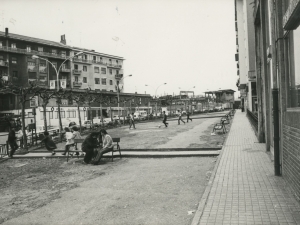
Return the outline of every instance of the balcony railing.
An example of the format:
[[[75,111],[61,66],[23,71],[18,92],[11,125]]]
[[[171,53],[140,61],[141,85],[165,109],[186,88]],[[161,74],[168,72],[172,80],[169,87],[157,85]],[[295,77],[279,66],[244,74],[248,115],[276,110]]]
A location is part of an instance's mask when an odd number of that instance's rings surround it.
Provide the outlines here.
[[[83,72],[81,70],[73,69],[73,74],[75,74],[79,75]]]
[[[40,66],[39,71],[41,73],[47,73],[47,68],[41,68]]]
[[[30,51],[26,49],[14,48],[9,47],[5,46],[0,46],[0,51],[14,52],[17,53],[23,54],[34,55],[45,56],[55,58],[65,59],[68,57],[64,54],[54,54],[51,52],[47,52],[31,50]]]
[[[66,67],[62,67],[61,70],[63,72],[71,72],[71,69]]]
[[[248,79],[251,80],[256,80],[256,71],[248,71]]]
[[[28,72],[37,72],[37,67],[29,67],[28,70]]]
[[[107,63],[107,67],[116,68],[122,68],[122,65],[117,64]]]
[[[75,58],[74,56],[73,61],[74,62],[80,62],[87,63],[91,64],[92,62],[92,60],[90,60],[79,58]]]
[[[48,81],[46,80],[39,80],[38,84],[42,86],[48,86]]]
[[[0,61],[0,66],[3,66],[8,67],[8,62],[2,61]]]
[[[74,81],[73,84],[74,88],[76,85],[77,87],[82,85],[82,82],[80,82]]]
[[[123,74],[116,74],[115,77],[115,79],[122,79],[123,78]]]

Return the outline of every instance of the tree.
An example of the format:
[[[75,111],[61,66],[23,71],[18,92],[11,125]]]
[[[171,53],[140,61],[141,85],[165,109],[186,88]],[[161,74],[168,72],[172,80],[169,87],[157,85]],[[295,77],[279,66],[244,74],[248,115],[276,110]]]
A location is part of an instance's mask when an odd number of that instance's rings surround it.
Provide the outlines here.
[[[77,105],[78,115],[80,130],[80,134],[82,131],[82,125],[80,111],[80,105],[84,104],[85,100],[85,94],[83,93],[74,93],[71,89],[71,91],[69,91],[66,95],[70,98],[71,95],[72,100],[76,102]]]
[[[42,104],[43,110],[44,123],[45,131],[47,131],[47,123],[46,112],[46,108],[48,104],[50,99],[54,97],[56,94],[57,93],[53,90],[49,89],[43,89],[38,92],[38,96],[43,100]]]
[[[65,90],[61,88],[57,91],[55,91],[56,102],[58,106],[58,110],[59,124],[61,134],[62,136],[63,127],[62,129],[62,124],[61,115],[60,106],[62,103],[62,101],[61,100],[68,97],[68,91]]]
[[[28,84],[30,85],[26,87],[20,87],[15,85],[11,83],[9,83],[5,85],[0,88],[0,93],[3,94],[12,94],[16,96],[17,96],[19,104],[21,105],[21,120],[23,136],[23,141],[24,149],[26,150],[28,149],[27,144],[27,138],[25,130],[25,112],[26,102],[28,102],[34,98],[39,92],[40,89],[37,87],[36,83],[33,82]]]
[[[93,126],[93,121],[91,108],[91,104],[96,101],[97,97],[98,96],[94,93],[97,93],[97,90],[96,92],[92,92],[91,89],[92,88],[88,88],[87,90],[86,88],[85,97],[86,101],[88,105],[88,110],[89,116],[91,119],[92,126],[91,127]]]
[[[109,99],[108,97],[104,97],[102,93],[100,91],[100,93],[96,95],[95,103],[96,102],[100,104],[100,108],[101,122],[102,127],[103,125],[103,120],[102,109],[102,105],[104,104],[108,104],[109,100]]]

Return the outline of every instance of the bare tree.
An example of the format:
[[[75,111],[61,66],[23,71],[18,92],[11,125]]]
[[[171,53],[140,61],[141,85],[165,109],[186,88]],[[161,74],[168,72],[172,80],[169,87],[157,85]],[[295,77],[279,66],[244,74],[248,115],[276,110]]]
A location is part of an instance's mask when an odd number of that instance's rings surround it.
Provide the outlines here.
[[[84,96],[86,101],[88,105],[88,110],[89,116],[91,119],[91,126],[92,124],[91,128],[93,125],[93,121],[91,108],[91,104],[95,102],[96,102],[97,96],[96,94],[97,92],[98,91],[94,92],[89,88],[87,90],[86,88],[85,96]]]
[[[78,115],[80,130],[81,133],[82,131],[82,125],[80,111],[80,105],[83,105],[84,104],[86,99],[85,98],[85,94],[83,93],[74,93],[72,90],[70,91],[66,94],[67,97],[71,97],[69,96],[71,95],[72,100],[76,102],[77,106]]]

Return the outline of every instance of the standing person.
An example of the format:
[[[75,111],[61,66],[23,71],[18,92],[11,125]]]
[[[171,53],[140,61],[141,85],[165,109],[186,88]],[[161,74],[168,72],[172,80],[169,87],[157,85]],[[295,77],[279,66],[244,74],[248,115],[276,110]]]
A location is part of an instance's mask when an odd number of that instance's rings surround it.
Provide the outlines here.
[[[47,150],[52,151],[52,155],[53,155],[57,154],[55,153],[55,149],[57,149],[57,147],[53,140],[52,141],[52,137],[50,136],[48,131],[45,131],[44,133],[44,137],[41,141],[42,143],[43,141]]]
[[[187,124],[189,120],[193,121],[192,120],[190,117],[190,113],[191,112],[187,111]]]
[[[180,121],[182,121],[185,125],[185,123],[182,119],[182,112],[181,111],[177,111],[179,112],[178,125],[180,125]]]
[[[102,148],[99,150],[98,151],[97,155],[93,164],[95,165],[99,165],[98,164],[101,159],[103,155],[104,154],[113,150],[113,143],[112,139],[110,135],[108,135],[107,131],[105,129],[101,129],[100,132],[101,137],[102,135]]]
[[[134,117],[134,113],[130,114],[130,126],[129,128],[130,130],[132,125],[134,129],[136,129],[135,126]]]
[[[90,163],[94,155],[94,150],[99,144],[97,139],[99,135],[99,132],[92,132],[86,137],[82,144],[82,148],[81,146],[82,151],[86,153],[84,157],[83,163],[86,164]]]
[[[164,127],[168,127],[168,123],[166,122],[167,120],[167,116],[164,110],[163,112],[163,119],[162,123],[166,126]],[[161,127],[160,125],[159,128]]]
[[[15,130],[16,129],[12,128],[8,135],[8,140],[7,140],[11,148],[11,150],[9,156],[10,157],[12,158],[14,154],[14,153],[18,148],[18,146],[16,142],[16,135]]]
[[[65,132],[65,136],[67,141],[65,146],[65,150],[63,154],[62,152],[62,155],[66,155],[66,154],[69,150],[71,146],[74,146],[74,136],[69,127],[66,127],[64,128]]]
[[[82,139],[82,137],[79,131],[78,127],[74,127],[72,128],[73,132],[73,136],[72,138],[73,140],[76,139]],[[75,148],[77,151],[77,143],[75,144],[74,142]],[[76,152],[76,156],[80,155],[79,154],[79,152]]]
[[[23,134],[22,127],[19,127],[18,131],[16,133],[17,140],[21,141],[20,142],[19,148],[23,148]]]

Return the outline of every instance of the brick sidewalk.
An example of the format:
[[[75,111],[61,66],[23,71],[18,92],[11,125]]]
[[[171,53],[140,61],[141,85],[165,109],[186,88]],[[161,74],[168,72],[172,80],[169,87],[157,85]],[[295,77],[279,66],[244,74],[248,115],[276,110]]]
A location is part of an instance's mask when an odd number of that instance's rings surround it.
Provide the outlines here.
[[[221,158],[213,180],[211,184],[211,188],[207,193],[208,198],[202,198],[192,224],[198,224],[202,225],[211,224],[273,224],[300,224],[300,205],[288,190],[282,177],[276,177],[274,174],[274,166],[265,150],[265,145],[257,143],[257,139],[247,118],[245,113],[236,112],[230,132],[225,144]]]

